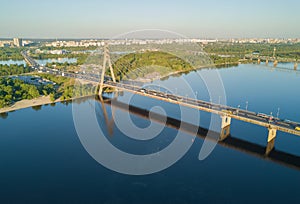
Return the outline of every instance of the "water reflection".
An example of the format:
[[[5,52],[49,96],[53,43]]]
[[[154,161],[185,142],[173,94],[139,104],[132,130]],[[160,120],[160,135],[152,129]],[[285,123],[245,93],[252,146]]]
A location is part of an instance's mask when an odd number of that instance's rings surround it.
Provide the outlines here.
[[[49,59],[41,59],[35,60],[41,65],[46,65],[48,63],[75,63],[77,62],[77,58],[60,58],[54,59],[56,58],[53,58]],[[26,65],[26,64],[25,60],[0,60],[0,64],[3,65],[10,65],[14,64],[21,65]]]
[[[42,105],[38,105],[36,106],[32,106],[32,109],[36,111],[38,111],[42,109]]]
[[[0,116],[2,119],[6,119],[8,117],[8,113],[6,112],[2,113],[0,113]]]
[[[264,146],[240,139],[231,135],[227,139],[223,141],[218,143],[218,145],[252,155],[265,160],[275,162],[275,163],[300,170],[300,157],[296,155],[291,154],[278,150],[274,149],[267,157],[265,154],[266,146]],[[108,120],[107,110],[105,104],[111,105],[115,108],[127,111],[127,105],[120,101],[116,101],[112,102],[109,98],[104,97],[97,100],[99,104],[100,103],[106,118],[105,122],[107,129],[111,131],[109,135],[113,135],[113,131],[112,133],[114,123],[113,121],[113,117],[111,117],[111,120]],[[187,123],[171,117],[167,117],[166,126],[174,129],[183,131],[187,133],[194,134],[190,130],[194,130],[195,125]],[[135,106],[129,105],[129,113],[144,119],[149,120],[149,111]],[[164,125],[164,117],[157,113],[151,113],[151,119],[156,122]],[[208,132],[207,129],[200,127],[195,127],[198,128],[197,137],[198,137],[204,140]],[[215,132],[211,132],[218,137],[219,133]],[[183,127],[180,125],[184,123]]]

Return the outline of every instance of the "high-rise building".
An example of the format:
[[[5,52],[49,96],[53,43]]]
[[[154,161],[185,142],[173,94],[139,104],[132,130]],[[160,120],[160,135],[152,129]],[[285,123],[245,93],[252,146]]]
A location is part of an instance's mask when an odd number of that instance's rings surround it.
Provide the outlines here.
[[[22,47],[23,46],[22,39],[20,38],[14,38],[13,41],[14,46],[18,47]]]

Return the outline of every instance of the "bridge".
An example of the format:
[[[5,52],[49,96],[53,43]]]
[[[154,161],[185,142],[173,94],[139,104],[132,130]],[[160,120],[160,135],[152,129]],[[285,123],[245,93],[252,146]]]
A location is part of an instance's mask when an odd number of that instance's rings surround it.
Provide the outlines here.
[[[55,70],[48,68],[41,68],[42,71],[47,73],[82,79],[95,83],[99,83],[99,90],[98,94],[101,98],[105,86],[113,89],[116,91],[124,91],[155,99],[159,101],[164,101],[169,103],[176,104],[194,109],[219,115],[221,118],[221,130],[219,138],[219,142],[225,140],[230,134],[230,127],[232,119],[234,119],[261,126],[268,129],[267,145],[266,146],[265,154],[268,155],[274,148],[277,131],[284,132],[295,135],[300,136],[300,124],[292,121],[278,118],[264,114],[252,112],[233,107],[228,106],[191,98],[181,96],[150,89],[146,89],[137,85],[124,82],[117,82],[115,78],[112,65],[110,59],[108,48],[105,45],[104,52],[104,57],[102,69],[102,73],[100,77],[92,75],[85,75],[81,73],[76,74],[74,73],[68,73]],[[107,64],[110,70],[111,77],[104,76]],[[28,62],[33,63],[31,58],[26,54],[24,54]]]
[[[295,122],[284,120],[270,116],[253,112],[224,105],[220,104],[217,104],[196,99],[181,96],[149,89],[145,89],[138,86],[110,81],[106,81],[104,86],[112,88],[116,90],[120,90],[129,92],[158,100],[180,105],[199,110],[215,114],[220,115],[221,119],[221,131],[219,140],[221,141],[225,139],[230,135],[230,131],[231,119],[239,120],[268,128],[269,133],[268,136],[268,142],[266,152],[267,155],[274,147],[276,135],[277,130],[295,135],[300,136],[300,129],[296,130],[299,124]]]
[[[251,60],[252,61],[257,61],[257,64],[259,64],[263,61],[264,61],[266,66],[270,65],[269,64],[269,62],[273,62],[273,67],[277,67],[279,60],[279,58],[276,55],[276,47],[274,47],[273,56],[267,56],[255,55],[251,54],[250,56],[244,57]],[[293,65],[294,70],[297,70],[298,68],[298,60],[296,59],[292,62],[294,62],[294,67]],[[282,62],[291,62],[291,60],[289,59],[284,58],[280,59]]]
[[[21,54],[23,57],[26,63],[30,66],[34,68],[37,68],[41,66],[33,59],[34,58],[29,57],[26,51],[22,51]]]
[[[279,63],[278,59],[274,58],[271,58],[271,59],[267,57],[262,56],[260,57],[255,57],[251,59],[255,61],[257,60],[257,64],[261,64],[262,60],[263,61],[265,62],[265,66],[268,66],[270,62],[273,62],[273,67],[276,68],[282,69],[286,69],[288,68],[278,67],[278,63]],[[294,63],[293,70],[297,71],[298,67],[298,63],[296,60]]]

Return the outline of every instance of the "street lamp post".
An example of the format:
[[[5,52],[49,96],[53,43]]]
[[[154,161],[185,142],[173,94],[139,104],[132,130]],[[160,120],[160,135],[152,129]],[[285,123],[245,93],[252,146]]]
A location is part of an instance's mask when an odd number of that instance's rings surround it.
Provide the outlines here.
[[[270,114],[269,122],[270,124],[273,118],[273,113],[271,111]]]
[[[278,108],[277,113],[277,118],[279,118],[280,108]]]

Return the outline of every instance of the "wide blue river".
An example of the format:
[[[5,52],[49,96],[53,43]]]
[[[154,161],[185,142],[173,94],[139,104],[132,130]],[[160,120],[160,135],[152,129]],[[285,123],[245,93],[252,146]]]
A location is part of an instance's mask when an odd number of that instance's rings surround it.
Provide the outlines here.
[[[193,143],[188,152],[171,167],[153,174],[136,176],[118,173],[105,167],[99,163],[87,152],[82,143],[83,138],[78,137],[73,120],[72,107],[73,103],[59,103],[38,108],[29,108],[2,115],[0,119],[0,184],[0,203],[268,203],[299,203],[300,169],[288,164],[292,161],[283,156],[283,162],[277,162],[262,155],[253,153],[256,146],[265,147],[267,138],[267,129],[262,127],[233,120],[231,126],[231,137],[254,144],[253,148],[247,146],[240,148],[219,144],[205,160],[199,160],[198,155],[203,143],[203,138],[186,135]],[[231,106],[272,115],[295,121],[300,121],[300,99],[299,95],[300,79],[300,71],[288,71],[250,64],[218,69],[223,83],[226,96],[226,103]],[[97,113],[97,120],[106,137],[115,147],[129,153],[140,155],[144,155],[155,152],[167,147],[174,139],[178,131],[170,127],[166,127],[154,138],[147,140],[140,140],[130,137],[120,130],[112,123],[106,122],[104,113],[106,110],[110,121],[112,111],[109,105],[102,106],[100,102],[89,99],[75,105],[84,108],[93,107]],[[177,76],[173,76],[161,81],[154,82],[162,89],[166,86],[174,88],[173,92],[184,95],[186,91],[181,89],[180,82],[186,81],[196,94],[198,98],[209,101],[209,93],[199,75],[215,71],[214,69],[204,69]],[[281,154],[294,155],[293,158],[300,156],[300,137],[278,132],[275,144],[275,150]],[[130,103],[136,106],[149,109],[159,104],[169,116],[180,118],[178,106],[156,101],[139,96],[134,96]],[[143,128],[149,125],[148,119],[132,113],[130,118],[136,126]],[[207,128],[209,124],[210,115],[206,113],[201,113],[200,126]],[[112,124],[113,132],[109,131],[107,124]],[[126,93],[117,99],[122,100],[126,98]],[[133,135],[140,138],[144,135]],[[220,101],[224,102],[224,98],[220,97]],[[288,65],[279,65],[283,67]]]

